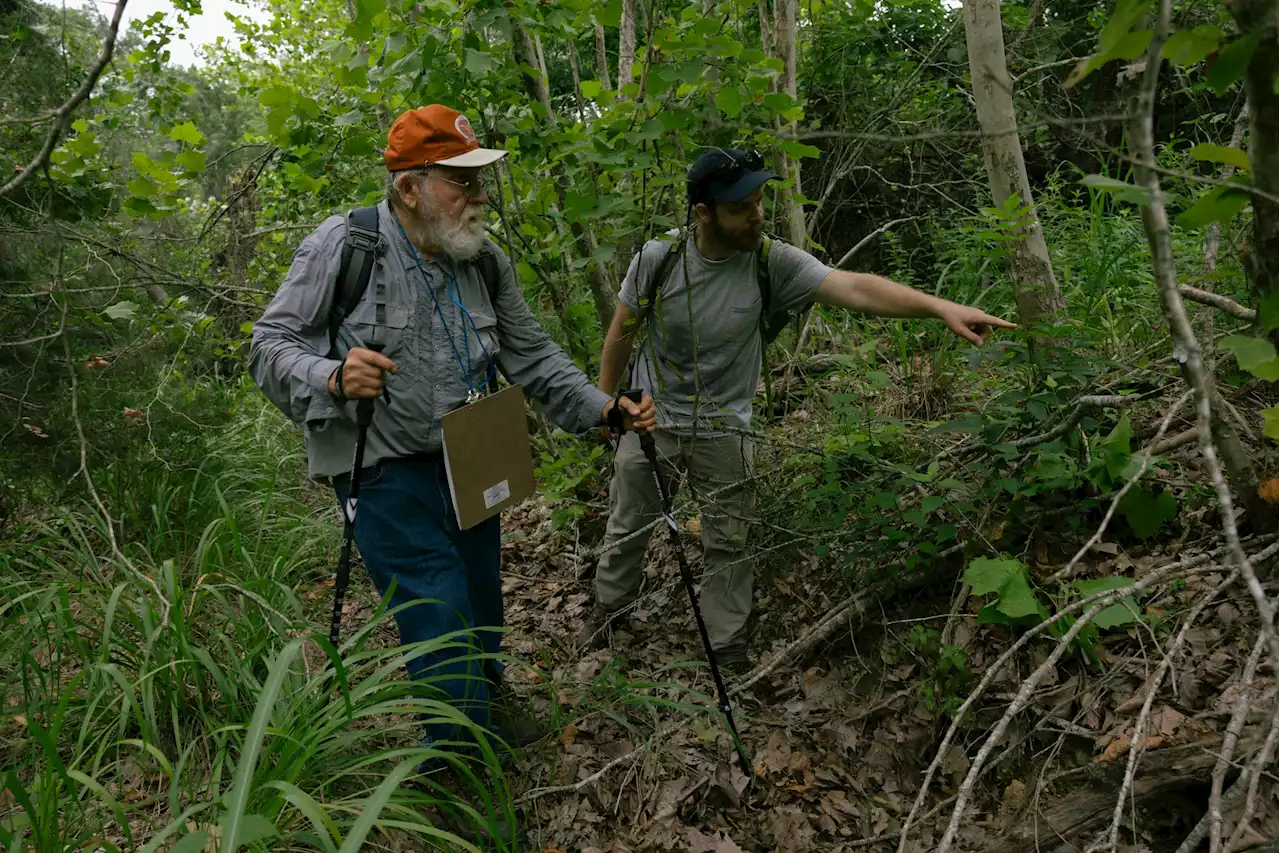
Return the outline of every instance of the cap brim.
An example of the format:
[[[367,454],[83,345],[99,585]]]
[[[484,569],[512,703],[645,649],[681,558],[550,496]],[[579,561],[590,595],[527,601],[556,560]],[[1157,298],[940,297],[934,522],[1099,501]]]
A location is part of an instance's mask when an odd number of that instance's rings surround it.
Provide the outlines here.
[[[508,151],[478,148],[466,153],[430,164],[436,165],[465,168],[471,168],[487,166],[507,156]]]
[[[779,176],[767,171],[754,171],[743,176],[738,181],[722,190],[712,192],[712,197],[719,202],[741,202],[767,181],[779,179]]]

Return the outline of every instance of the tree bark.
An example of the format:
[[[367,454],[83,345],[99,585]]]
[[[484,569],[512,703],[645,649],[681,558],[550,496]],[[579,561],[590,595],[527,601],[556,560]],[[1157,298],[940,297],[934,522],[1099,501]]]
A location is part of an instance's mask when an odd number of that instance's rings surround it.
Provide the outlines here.
[[[603,25],[595,24],[595,42],[597,75],[603,89],[612,89],[609,67],[607,57],[605,31]]]
[[[1260,33],[1261,39],[1245,71],[1244,86],[1248,105],[1250,176],[1255,189],[1268,193],[1270,198],[1255,194],[1252,200],[1254,219],[1253,235],[1246,257],[1246,273],[1250,282],[1255,308],[1261,309],[1266,300],[1276,298],[1277,280],[1280,273],[1280,213],[1274,200],[1280,190],[1280,151],[1280,120],[1273,85],[1277,72],[1277,10],[1275,0],[1237,0],[1228,6],[1243,33]],[[1254,332],[1263,337],[1263,313],[1260,309]],[[1268,337],[1276,343],[1276,333],[1273,329]]]
[[[798,100],[796,65],[796,0],[775,0],[774,55],[782,61],[784,69],[779,83],[780,90],[790,95],[793,101]],[[785,197],[788,234],[788,240],[793,245],[803,249],[807,244],[807,231],[803,206],[798,200],[801,196],[800,163],[780,150],[777,154],[779,168],[784,177],[791,181],[792,187]],[[796,124],[792,123],[791,128],[794,133]]]
[[[1031,331],[1038,324],[1054,324],[1062,318],[1065,307],[1051,264],[1044,236],[1036,214],[1017,127],[1012,95],[1012,84],[1006,64],[999,0],[964,0],[964,20],[973,93],[979,122],[983,135],[983,152],[995,206],[1000,209],[1010,197],[1017,196],[1020,206],[1032,210],[1019,224],[1022,238],[1012,243],[1011,270],[1020,323]]]
[[[636,57],[636,0],[622,0],[622,11],[619,32],[619,48],[618,89],[634,81],[632,70]]]

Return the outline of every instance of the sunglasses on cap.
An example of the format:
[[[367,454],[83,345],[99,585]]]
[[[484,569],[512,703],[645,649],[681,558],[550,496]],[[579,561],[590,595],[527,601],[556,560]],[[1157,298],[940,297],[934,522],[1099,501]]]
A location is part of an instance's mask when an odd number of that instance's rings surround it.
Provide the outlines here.
[[[735,182],[747,173],[764,170],[764,158],[759,150],[751,150],[738,157],[725,153],[724,158],[725,162],[712,173],[709,178],[729,184]]]

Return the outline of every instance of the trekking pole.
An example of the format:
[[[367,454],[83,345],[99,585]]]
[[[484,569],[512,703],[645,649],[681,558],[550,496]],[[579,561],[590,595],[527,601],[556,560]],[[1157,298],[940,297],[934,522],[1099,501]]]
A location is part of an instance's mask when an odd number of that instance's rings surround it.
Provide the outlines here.
[[[711,644],[695,588],[695,583],[674,517],[671,497],[661,476],[654,439],[648,431],[640,430],[637,434],[643,452],[651,468],[652,475],[660,497],[662,512],[676,557],[680,575],[688,594],[691,606],[710,668],[717,694],[718,706],[726,721],[738,755],[742,771],[749,781],[753,775],[750,760],[735,724],[731,702],[721,674],[716,655]],[[632,389],[621,394],[638,403],[642,398],[644,392]],[[622,426],[622,416],[620,411],[611,425],[621,435],[625,430]]]
[[[358,431],[354,449],[348,500],[342,506],[344,524],[335,581],[335,594],[329,640],[336,649],[340,636],[340,626],[344,602],[349,580],[350,561],[363,460],[368,430],[373,418],[376,398],[363,398],[358,400],[356,407],[356,416]],[[380,343],[367,343],[364,347],[380,354],[385,345]],[[384,398],[389,402],[389,395],[384,385]]]

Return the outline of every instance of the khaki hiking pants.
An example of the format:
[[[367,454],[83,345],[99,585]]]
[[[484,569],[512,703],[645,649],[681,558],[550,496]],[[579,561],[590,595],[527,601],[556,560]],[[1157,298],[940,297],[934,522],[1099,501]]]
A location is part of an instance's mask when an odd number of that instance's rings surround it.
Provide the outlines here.
[[[750,438],[735,436],[716,438],[678,438],[666,432],[654,432],[661,472],[670,494],[675,497],[680,473],[684,473],[700,509],[704,567],[700,588],[700,603],[714,650],[747,649],[746,625],[752,606],[754,561],[747,556],[747,534],[753,510],[753,488],[743,481],[754,471],[754,445]],[[634,433],[625,433],[616,451],[605,546],[629,536],[661,515],[661,504],[650,466]],[[639,595],[646,549],[652,530],[609,549],[599,560],[596,578],[597,602],[610,614],[634,602]]]

